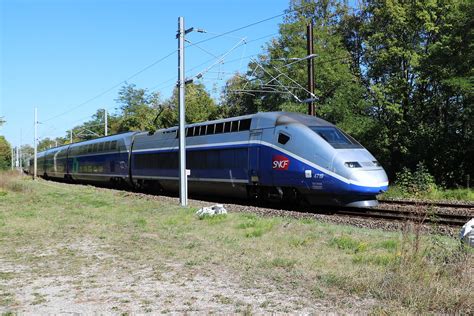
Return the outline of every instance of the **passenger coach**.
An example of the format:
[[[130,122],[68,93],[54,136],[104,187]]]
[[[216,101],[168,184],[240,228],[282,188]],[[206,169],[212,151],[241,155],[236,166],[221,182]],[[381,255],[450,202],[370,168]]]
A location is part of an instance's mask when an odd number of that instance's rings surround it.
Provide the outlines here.
[[[376,205],[376,195],[386,190],[388,185],[386,173],[374,157],[354,139],[327,121],[311,116],[295,113],[271,112],[187,125],[186,129],[187,167],[190,171],[188,179],[190,194],[215,195],[246,198],[260,198],[314,204],[329,204],[359,206]],[[169,191],[178,191],[178,129],[174,127],[153,133],[133,132],[106,137],[52,149],[39,154],[44,169],[42,175],[81,181],[108,182],[125,182],[138,187]]]

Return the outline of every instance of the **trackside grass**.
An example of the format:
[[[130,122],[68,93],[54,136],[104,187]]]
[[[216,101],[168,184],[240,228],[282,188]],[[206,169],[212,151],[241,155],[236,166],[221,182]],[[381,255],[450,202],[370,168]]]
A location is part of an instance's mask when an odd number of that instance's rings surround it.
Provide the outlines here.
[[[417,194],[405,192],[403,189],[396,185],[390,186],[388,191],[380,196],[382,198],[410,198],[417,199],[438,201],[443,200],[443,201],[448,200],[457,201],[474,202],[474,189],[449,189],[433,188],[428,191],[417,192]]]
[[[0,312],[59,312],[63,311],[125,313],[202,311],[207,312],[333,312],[386,314],[397,313],[455,313],[472,314],[474,305],[473,250],[461,248],[456,240],[438,236],[418,235],[416,225],[407,225],[405,231],[396,233],[280,217],[265,218],[250,214],[235,213],[199,220],[195,215],[196,208],[182,209],[168,199],[156,200],[143,198],[121,191],[98,189],[90,186],[58,184],[0,173]]]

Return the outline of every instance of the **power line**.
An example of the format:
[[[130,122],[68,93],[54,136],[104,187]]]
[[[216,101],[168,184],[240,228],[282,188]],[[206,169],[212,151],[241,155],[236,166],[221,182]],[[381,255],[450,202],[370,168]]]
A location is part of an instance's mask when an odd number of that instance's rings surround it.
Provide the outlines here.
[[[75,110],[99,98],[113,90],[127,81],[135,77],[159,63],[165,60],[178,51],[173,49],[173,51],[161,58],[138,71],[127,78],[98,94],[91,98],[64,112],[42,121],[47,122],[62,116]],[[278,18],[290,13],[303,9],[312,4],[308,4],[291,10],[286,10],[283,13],[276,15],[251,23],[223,33],[218,34],[207,39],[205,39],[189,45],[190,46],[196,46],[199,44],[207,42],[230,34],[262,23]],[[246,42],[246,44],[260,40],[264,38],[272,36],[279,33],[274,33],[269,35],[268,35]],[[240,60],[247,57],[241,57]],[[162,83],[168,82],[168,80]]]
[[[46,122],[54,119],[64,115],[73,111],[78,108],[79,108],[92,101],[97,99],[111,91],[127,81],[133,78],[154,66],[174,54],[178,50],[173,50],[173,51],[156,61],[148,65],[142,69],[116,84],[102,92],[91,98],[68,110],[64,112],[42,121]],[[222,37],[227,35],[238,31],[244,29],[266,22],[279,17],[283,16],[288,13],[293,12],[298,10],[294,9],[253,23],[252,23],[214,36],[210,38],[188,45],[191,46],[197,46],[197,45],[217,38]],[[261,39],[260,38],[247,42],[249,43]],[[268,35],[261,38],[267,37],[273,35]]]
[[[200,44],[205,42],[213,40],[217,38],[222,37],[235,32],[254,26],[283,16],[288,14],[294,12],[304,9],[309,6],[313,5],[312,3],[308,3],[308,4],[300,6],[300,7],[289,10],[285,10],[283,13],[267,18],[261,20],[256,22],[251,23],[247,25],[231,30],[219,34],[207,39],[194,43],[194,45]]]
[[[154,66],[159,63],[163,61],[173,55],[177,50],[173,50],[173,51],[163,57],[152,63],[143,68],[132,75],[116,84],[95,96],[70,109],[62,113],[42,121],[46,122],[54,119],[64,115],[71,112],[76,109],[79,108],[88,103],[99,98],[104,95],[113,90],[127,81],[135,77]]]

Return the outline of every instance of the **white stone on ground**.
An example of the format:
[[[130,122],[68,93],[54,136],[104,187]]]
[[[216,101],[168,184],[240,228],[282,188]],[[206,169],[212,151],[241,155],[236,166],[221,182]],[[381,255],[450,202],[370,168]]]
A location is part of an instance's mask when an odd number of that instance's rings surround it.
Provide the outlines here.
[[[208,207],[203,207],[196,212],[196,216],[197,214],[199,218],[202,218],[206,216],[212,216],[224,214],[227,214],[227,211],[222,204],[215,204],[215,205]]]

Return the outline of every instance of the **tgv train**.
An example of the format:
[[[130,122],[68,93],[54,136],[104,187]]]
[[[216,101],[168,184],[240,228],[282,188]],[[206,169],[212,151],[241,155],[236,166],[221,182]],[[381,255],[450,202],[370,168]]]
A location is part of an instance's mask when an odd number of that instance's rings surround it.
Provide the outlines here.
[[[364,207],[377,205],[376,195],[388,189],[388,179],[384,170],[373,156],[354,139],[330,123],[319,118],[302,114],[282,112],[269,112],[186,125],[186,166],[190,171],[188,178],[188,191],[192,194],[278,200],[316,205],[338,205]],[[178,155],[179,133],[177,126],[152,133],[144,132],[130,132],[67,145],[40,152],[37,157],[37,172],[41,176],[53,179],[100,183],[121,183],[154,190],[178,191],[179,159]]]

